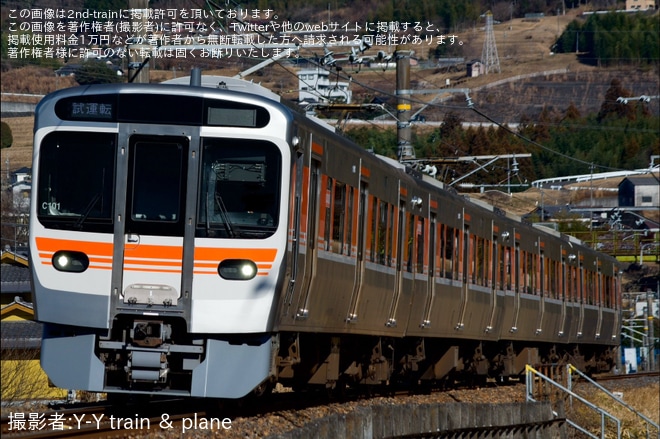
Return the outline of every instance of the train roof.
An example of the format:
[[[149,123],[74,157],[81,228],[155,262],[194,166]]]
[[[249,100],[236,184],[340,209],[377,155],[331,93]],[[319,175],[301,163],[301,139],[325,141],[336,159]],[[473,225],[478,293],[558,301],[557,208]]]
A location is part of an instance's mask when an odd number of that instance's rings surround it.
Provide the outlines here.
[[[225,89],[252,94],[264,97],[277,102],[281,102],[280,97],[267,88],[253,82],[238,78],[215,75],[202,75],[201,80],[199,85],[203,87],[219,89]],[[193,76],[187,76],[164,81],[160,84],[183,85],[191,85],[191,80],[193,80]]]

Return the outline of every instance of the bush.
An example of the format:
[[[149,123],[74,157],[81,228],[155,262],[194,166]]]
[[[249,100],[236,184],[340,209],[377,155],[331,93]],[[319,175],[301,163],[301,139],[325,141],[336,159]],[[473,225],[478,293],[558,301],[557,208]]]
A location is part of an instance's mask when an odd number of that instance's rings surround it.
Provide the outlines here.
[[[12,146],[13,142],[13,137],[11,129],[9,125],[5,122],[1,122],[0,132],[1,140],[1,149],[7,148]]]

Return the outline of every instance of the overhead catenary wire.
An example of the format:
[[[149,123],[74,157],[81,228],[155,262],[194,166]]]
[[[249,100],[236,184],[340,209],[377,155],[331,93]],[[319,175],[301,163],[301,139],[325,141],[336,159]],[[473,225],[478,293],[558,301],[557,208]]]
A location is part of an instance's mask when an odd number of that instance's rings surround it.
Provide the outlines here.
[[[474,112],[496,126],[506,131],[516,137],[551,154],[559,156],[570,161],[591,167],[608,170],[623,170],[620,169],[597,164],[574,157],[555,150],[531,139],[511,129],[505,124],[497,121],[477,108],[473,105],[465,106],[461,106],[442,104],[434,102],[427,102],[420,99],[416,99],[411,96],[405,99],[412,104],[425,105],[429,107],[459,110],[469,110]],[[341,68],[337,68],[335,73],[338,79],[341,78],[360,86],[365,89],[390,98],[396,99],[401,97],[393,93],[382,90],[364,83],[350,75],[346,75]],[[297,74],[284,66],[279,59],[273,63],[289,75],[294,76],[299,79]],[[205,0],[206,5],[212,6],[220,9],[221,7],[211,0]],[[312,63],[318,68],[325,68],[321,63],[308,59],[308,62]],[[238,17],[230,18],[240,23],[245,23]],[[227,4],[231,3],[240,7],[234,0],[227,0]],[[257,43],[250,43],[256,48],[258,47]],[[262,36],[266,36],[261,32],[255,31]],[[311,86],[304,80],[301,81],[307,85]],[[551,125],[546,122],[539,122],[547,125]],[[319,97],[326,98],[320,94]]]

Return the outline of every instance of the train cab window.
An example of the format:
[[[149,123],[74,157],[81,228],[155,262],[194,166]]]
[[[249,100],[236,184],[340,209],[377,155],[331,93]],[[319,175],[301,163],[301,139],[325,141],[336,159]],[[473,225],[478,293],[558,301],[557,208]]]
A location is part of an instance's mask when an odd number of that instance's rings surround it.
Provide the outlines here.
[[[237,239],[262,239],[272,235],[278,227],[282,158],[277,146],[267,141],[244,139],[207,138],[203,141],[202,164],[198,209],[196,235],[200,237],[211,237]]]
[[[82,133],[54,132],[47,135],[42,142],[39,160],[38,180],[36,189],[38,219],[45,227],[63,229],[111,233],[113,230],[112,219],[115,177],[116,138],[114,134],[98,133]]]

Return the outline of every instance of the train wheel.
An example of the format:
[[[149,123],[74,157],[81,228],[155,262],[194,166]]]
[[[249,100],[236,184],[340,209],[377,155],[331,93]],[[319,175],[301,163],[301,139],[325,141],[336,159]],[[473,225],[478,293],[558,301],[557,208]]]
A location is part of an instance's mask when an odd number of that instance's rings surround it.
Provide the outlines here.
[[[268,380],[262,383],[253,390],[249,396],[256,398],[261,398],[267,396],[271,394],[274,388],[274,383]]]

